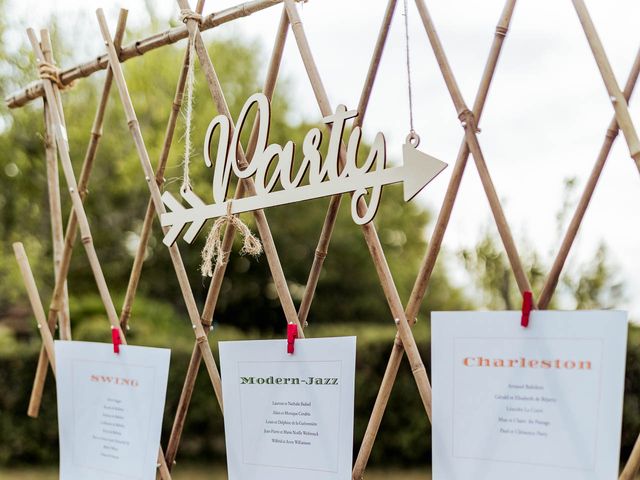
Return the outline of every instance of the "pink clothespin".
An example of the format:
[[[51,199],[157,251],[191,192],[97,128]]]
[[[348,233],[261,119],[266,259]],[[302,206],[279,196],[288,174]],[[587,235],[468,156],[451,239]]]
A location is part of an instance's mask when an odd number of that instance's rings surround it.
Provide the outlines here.
[[[111,331],[112,335],[112,341],[113,345],[114,353],[119,354],[120,352],[120,346],[122,342],[120,336],[119,329],[112,327]]]
[[[524,291],[523,294],[522,312],[521,321],[521,326],[525,328],[528,327],[529,323],[530,314],[532,309],[533,299],[531,291]]]
[[[294,344],[295,340],[298,336],[298,326],[294,323],[290,323],[287,327],[287,353],[291,355],[294,353]]]

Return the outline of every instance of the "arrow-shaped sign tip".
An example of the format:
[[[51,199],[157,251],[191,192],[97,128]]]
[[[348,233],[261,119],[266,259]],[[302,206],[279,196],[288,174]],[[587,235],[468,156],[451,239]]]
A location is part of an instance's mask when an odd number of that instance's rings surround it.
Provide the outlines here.
[[[404,196],[404,200],[409,201],[414,197],[432,180],[441,172],[446,168],[448,164],[437,159],[418,150],[409,143],[403,144]]]

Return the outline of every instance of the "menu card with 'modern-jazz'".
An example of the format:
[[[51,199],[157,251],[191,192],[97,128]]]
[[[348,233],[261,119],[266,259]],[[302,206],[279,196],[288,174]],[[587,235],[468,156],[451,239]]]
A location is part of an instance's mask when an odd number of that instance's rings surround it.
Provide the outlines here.
[[[296,340],[294,355],[287,355],[287,340],[219,342],[229,480],[350,480],[352,456],[355,356],[355,337]]]
[[[615,480],[618,474],[625,364],[627,325],[626,313],[617,311],[534,311],[527,329],[520,327],[520,312],[434,312],[432,318],[433,444],[433,480],[502,479],[539,480]]]
[[[116,355],[111,344],[72,341],[56,341],[55,348],[57,371],[57,391],[60,441],[60,480],[152,480],[156,478],[157,462],[169,367],[170,351],[165,349],[129,346],[120,346],[120,353]]]

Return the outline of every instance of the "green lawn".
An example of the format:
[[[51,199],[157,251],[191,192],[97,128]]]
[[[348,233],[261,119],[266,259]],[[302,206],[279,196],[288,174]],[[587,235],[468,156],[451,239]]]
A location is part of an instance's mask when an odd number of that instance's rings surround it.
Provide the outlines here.
[[[191,467],[187,466],[180,468],[177,465],[171,478],[178,480],[226,480],[226,472],[224,467],[216,466]],[[18,469],[0,469],[0,478],[10,480],[54,480],[58,478],[58,471],[54,468],[22,468]],[[374,470],[367,471],[365,476],[366,480],[429,480],[431,477],[429,473],[425,471],[415,470],[408,471],[398,470]]]
[[[226,471],[224,467],[216,466],[204,466],[196,467],[184,466],[181,468],[175,467],[172,477],[175,480],[226,480]],[[0,479],[7,480],[56,480],[58,477],[57,469],[51,468],[36,468],[0,469]],[[365,480],[431,480],[430,472],[418,470],[385,470],[373,469],[365,473]]]

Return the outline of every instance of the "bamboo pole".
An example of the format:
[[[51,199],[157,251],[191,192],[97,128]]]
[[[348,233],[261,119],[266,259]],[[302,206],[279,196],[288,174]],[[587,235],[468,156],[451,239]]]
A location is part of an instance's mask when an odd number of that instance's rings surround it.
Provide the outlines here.
[[[41,335],[54,375],[56,370],[55,361],[55,350],[54,341],[50,331],[46,326],[47,319],[29,263],[23,244],[19,242],[13,244],[14,253],[19,266],[32,308],[37,321],[37,325]],[[166,480],[171,480],[170,474],[164,461],[164,456],[161,448],[159,449],[158,464],[161,479]],[[122,341],[126,343],[126,339],[122,336]]]
[[[152,197],[148,203],[137,249],[126,292],[120,319],[123,328],[127,327],[140,278],[146,252],[156,212]],[[189,53],[188,48],[185,53],[176,88],[170,114],[164,136],[163,146],[158,164],[156,168],[156,183],[160,188],[164,183],[164,173],[166,166],[182,104],[182,99],[185,87],[189,63]],[[204,0],[200,0],[196,12],[201,14],[204,7]]]
[[[264,250],[278,296],[287,322],[296,324],[298,328],[298,338],[304,338],[304,333],[299,321],[288,287],[273,238],[264,211],[258,210],[252,212],[254,216],[257,228],[261,238]],[[210,93],[219,113],[229,117],[230,129],[231,136],[235,127],[223,92],[216,72],[206,49],[199,30],[193,25],[187,25],[195,37],[195,47]],[[243,148],[239,144],[237,153],[239,168],[245,169],[248,165]],[[249,178],[245,183],[244,187],[251,196],[256,194],[253,179]],[[188,0],[177,0],[182,9],[189,9]]]
[[[63,246],[63,232],[59,182],[54,130],[53,126],[55,122],[45,101],[45,111],[48,116],[49,124],[45,117],[45,127],[50,128],[46,135],[50,135],[48,148],[50,157],[48,157],[47,170],[52,228],[52,240],[54,255],[54,279],[60,275],[60,263]],[[66,281],[62,293],[62,302],[58,322],[61,338],[66,339],[70,338],[70,319]],[[46,61],[53,65],[55,65],[49,33],[47,29],[40,29],[40,44]],[[63,126],[66,128],[63,106],[59,90],[54,90],[58,109],[61,114]]]
[[[145,256],[152,229],[155,212],[153,201],[150,197],[148,203],[137,249],[126,292],[120,319],[122,328],[127,328],[140,277]],[[169,153],[171,148],[175,130],[182,104],[182,99],[186,82],[189,65],[189,53],[188,48],[184,56],[168,122],[166,127],[163,145],[155,176],[157,185],[161,187],[165,182],[164,175]],[[204,8],[204,0],[199,0],[195,12],[201,15]]]
[[[366,242],[369,248],[373,262],[392,314],[396,321],[402,341],[405,346],[413,374],[425,409],[429,417],[431,416],[431,389],[424,365],[405,315],[399,296],[373,222],[362,226]],[[293,0],[285,0],[285,4],[294,35],[302,58],[322,114],[326,116],[331,114],[330,103],[313,57],[299,16]],[[341,149],[340,162],[342,167],[344,163],[343,149]],[[359,208],[363,207],[364,200],[357,203]]]
[[[193,349],[185,378],[178,405],[175,414],[169,439],[166,450],[165,457],[169,470],[173,468],[175,461],[190,404],[202,358],[202,353],[197,343],[195,343]]]
[[[122,48],[120,58],[123,62],[135,57],[141,56],[148,52],[164,46],[173,44],[187,37],[188,33],[186,26],[182,25],[162,32],[160,32],[131,43]],[[282,3],[282,0],[255,0],[242,3],[208,15],[204,18],[201,27],[202,31],[214,28],[237,19],[249,16],[257,12],[276,5]],[[88,77],[98,71],[108,69],[108,56],[104,54],[61,72],[60,78],[63,85],[69,85],[76,80]],[[31,101],[44,95],[43,81],[39,80],[29,84],[21,90],[13,93],[5,98],[6,105],[10,108],[20,108]]]
[[[159,448],[157,463],[158,474],[162,480],[171,480],[171,474],[164,457],[164,453],[162,447]]]
[[[103,10],[99,8],[96,12],[101,32],[107,47],[110,64],[119,93],[128,124],[153,202],[155,210],[158,215],[166,212],[161,199],[160,190],[154,179],[153,170],[132,103],[111,35],[108,28]],[[199,346],[203,354],[204,361],[217,398],[220,405],[222,405],[222,397],[220,376],[208,342],[206,334],[199,319],[198,311],[185,268],[177,246],[173,245],[169,250],[170,255],[194,331]]]
[[[61,253],[59,249],[58,222],[61,230],[62,218],[58,214],[60,206],[60,200],[56,149],[53,131],[53,122],[47,102],[45,100],[44,105],[45,137],[45,146],[48,188],[52,233],[54,257],[54,277],[56,282],[61,282],[60,307],[56,310],[57,314],[50,314],[45,324],[51,333],[55,334],[56,323],[62,327],[60,333],[62,337],[63,316],[68,314],[68,300],[66,282],[61,276]],[[40,410],[43,392],[48,370],[48,353],[43,343],[40,350],[29,403],[27,410],[27,415],[32,418],[38,418]],[[70,331],[69,336],[66,340],[70,339]]]
[[[620,475],[619,480],[634,480],[640,468],[640,434],[637,438],[629,458],[623,469],[622,473]]]
[[[521,292],[530,291],[531,287],[521,263],[520,258],[507,221],[488,169],[480,146],[477,137],[477,124],[472,112],[468,110],[449,64],[447,58],[424,0],[416,0],[416,5],[442,74],[465,132],[466,142],[473,157],[484,189],[492,211],[497,228],[502,240],[518,286]]]
[[[167,463],[171,469],[175,461],[194,388],[201,361],[201,354],[195,344],[185,378],[166,451]],[[283,10],[277,31],[276,37],[263,88],[263,92],[270,100],[273,95],[280,67],[289,25],[287,13]],[[211,328],[213,316],[226,270],[227,262],[220,264],[216,264],[206,298],[201,318],[204,327],[207,332]],[[225,257],[231,250],[235,235],[235,229],[227,223],[222,242],[222,250]],[[247,150],[247,156],[252,157],[256,147],[259,121],[256,117]],[[244,192],[244,181],[240,180],[236,188],[235,198],[241,198]]]
[[[155,207],[150,197],[145,215],[143,226],[126,293],[121,315],[121,325],[126,329],[130,317],[133,301],[135,297],[141,273],[147,246],[149,241],[155,216]],[[180,112],[188,67],[188,51],[184,58],[178,81],[170,115],[167,126],[162,150],[156,172],[156,182],[159,187],[164,183],[164,173],[178,117]],[[170,472],[174,461],[168,460],[171,447],[170,441],[166,452],[161,460],[164,467]],[[201,361],[202,355],[198,341],[196,340],[192,357],[197,356]],[[177,410],[180,411],[180,403]],[[195,376],[192,381],[195,383]],[[208,333],[208,328],[204,331]]]
[[[288,16],[283,8],[276,35],[275,41],[264,82],[262,91],[270,101],[273,97],[280,68],[289,26]],[[203,310],[202,321],[211,325],[213,316],[219,296],[222,283],[226,270],[227,262],[216,266],[214,271]],[[257,143],[259,128],[259,117],[256,117],[252,129],[247,149],[247,157],[253,157]],[[236,230],[227,224],[222,243],[222,250],[224,255],[228,255],[232,246]],[[245,180],[239,179],[235,194],[235,199],[241,198],[245,191]]]
[[[78,218],[78,222],[82,238],[90,265],[103,303],[109,320],[112,326],[120,331],[118,317],[109,292],[106,282],[93,242],[89,225],[78,190],[78,185],[75,178],[67,144],[66,131],[62,123],[62,116],[57,104],[55,94],[57,87],[51,80],[44,82],[45,94],[55,122],[55,135],[63,169],[74,209]],[[45,59],[33,29],[27,29],[28,35],[34,51],[39,62],[45,61]]]
[[[62,258],[62,254],[64,249],[64,238],[60,196],[59,174],[58,170],[56,149],[54,136],[52,128],[53,123],[48,106],[45,101],[44,107],[45,123],[45,144],[47,176],[49,207],[49,212],[51,220],[51,226],[54,266],[54,278],[57,280],[60,276]],[[58,317],[58,324],[60,328],[60,337],[65,340],[71,340],[70,320],[67,283],[65,278],[64,282],[62,296],[62,305]]]
[[[627,102],[623,93],[619,87],[605,51],[589,13],[587,8],[583,0],[572,0],[575,9],[591,49],[614,108],[617,122],[625,137],[631,156],[634,160],[640,173],[640,140],[639,140],[629,112]]]
[[[102,134],[102,127],[112,81],[112,75],[108,69],[101,97],[92,127],[90,141],[83,162],[78,186],[81,199],[83,202],[88,193],[87,187],[95,158],[98,144]],[[77,216],[72,206],[67,225],[65,240],[61,258],[60,273],[55,283],[48,313],[48,323],[54,322],[57,316],[63,307],[64,287],[67,277],[78,228]],[[38,417],[44,384],[46,380],[48,362],[45,347],[41,348],[28,409],[28,416]],[[116,40],[118,47],[121,43],[124,35],[127,16],[127,10],[121,10],[116,31]]]
[[[415,323],[419,308],[427,289],[442,243],[450,218],[470,152],[467,146],[466,139],[462,141],[456,161],[428,248],[409,300],[406,311],[407,317],[411,324]],[[354,480],[359,480],[363,477],[393,386],[395,382],[404,353],[404,348],[397,334],[385,372],[354,467],[352,476]],[[495,73],[496,68],[503,44],[508,31],[515,6],[517,0],[507,0],[501,14],[475,100],[473,110],[475,117],[480,119],[483,111],[489,89]]]
[[[47,178],[52,234],[52,239],[54,263],[54,278],[57,279],[60,275],[62,256],[64,248],[64,238],[60,190],[55,139],[53,129],[54,122],[45,101],[45,143],[47,170]],[[65,278],[63,288],[61,309],[58,316],[59,334],[61,339],[70,341],[71,335],[69,305],[67,283]],[[46,60],[51,64],[55,64],[48,30],[41,29],[41,47]],[[57,98],[59,111],[62,111],[62,103],[59,94]]]
[[[604,140],[591,173],[564,237],[560,248],[541,291],[538,302],[540,310],[547,308],[555,290],[561,273],[571,248],[574,242],[606,162],[619,131],[615,114],[606,132]],[[629,101],[637,82],[640,71],[640,48],[636,55],[634,63],[628,77],[623,93],[625,101]]]
[[[140,278],[148,244],[151,235],[155,211],[153,200],[150,197],[148,203],[132,268],[126,292],[120,319],[122,327],[126,329],[131,315],[132,308]],[[160,187],[165,183],[164,174],[173,138],[176,125],[180,112],[188,67],[188,51],[184,58],[170,114],[165,133],[161,155],[156,169],[155,182]]]
[[[579,202],[573,216],[553,265],[546,280],[539,298],[539,309],[546,309],[552,297],[570,250],[573,244],[602,172],[611,150],[613,143],[619,132],[619,127],[615,114],[607,130],[603,144]],[[633,480],[640,469],[640,434],[637,438],[629,458],[619,478],[621,480]],[[637,82],[640,71],[640,49],[639,49],[625,85],[623,93],[626,102],[629,101]]]
[[[337,218],[341,201],[342,195],[335,195],[331,197],[327,213],[324,221],[305,289],[298,312],[299,317],[303,327],[306,326],[308,315],[328,250],[330,241]],[[357,111],[358,115],[354,122],[354,126],[362,126],[377,73],[388,35],[397,0],[389,0],[382,21],[365,82],[362,89]]]
[[[47,326],[47,318],[42,305],[35,280],[29,264],[25,249],[22,243],[18,242],[13,244],[14,254],[16,258],[28,296],[44,346],[50,359],[51,366],[55,375],[55,364],[54,341],[51,331]]]

